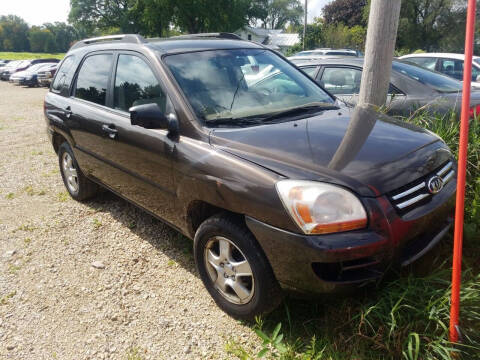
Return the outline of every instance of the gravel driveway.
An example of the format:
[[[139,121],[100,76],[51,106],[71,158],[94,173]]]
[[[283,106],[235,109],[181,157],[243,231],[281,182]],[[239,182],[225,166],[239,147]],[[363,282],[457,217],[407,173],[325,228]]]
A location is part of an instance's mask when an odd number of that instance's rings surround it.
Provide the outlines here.
[[[108,192],[93,201],[82,204],[71,199],[65,190],[58,169],[58,160],[47,138],[43,116],[43,98],[47,90],[40,88],[29,89],[0,82],[0,358],[15,359],[224,359],[232,357],[224,352],[225,344],[232,337],[249,348],[258,346],[256,337],[250,329],[226,315],[216,307],[196,274],[190,241],[145,213]]]

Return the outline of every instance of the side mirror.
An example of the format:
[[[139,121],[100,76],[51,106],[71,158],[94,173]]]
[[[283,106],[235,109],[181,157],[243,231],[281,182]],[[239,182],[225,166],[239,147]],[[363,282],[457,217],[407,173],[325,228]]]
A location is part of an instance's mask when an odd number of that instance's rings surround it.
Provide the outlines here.
[[[130,115],[131,124],[140,126],[145,128],[152,129],[167,129],[168,125],[167,119],[165,115],[161,110],[157,103],[151,103],[149,104],[145,104],[134,106],[129,109]]]
[[[170,136],[177,136],[179,132],[179,126],[177,117],[174,113],[170,113],[166,115],[162,112],[158,104],[154,103],[149,103],[151,104],[146,104],[134,106],[129,109],[130,115],[131,124],[140,126],[149,129],[167,129]]]

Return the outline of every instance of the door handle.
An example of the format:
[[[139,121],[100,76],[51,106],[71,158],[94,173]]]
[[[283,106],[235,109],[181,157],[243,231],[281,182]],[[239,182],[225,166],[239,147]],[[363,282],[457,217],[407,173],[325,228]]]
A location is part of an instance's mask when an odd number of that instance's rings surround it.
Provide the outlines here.
[[[70,118],[72,114],[71,107],[69,106],[67,106],[64,111],[64,113],[67,119],[69,119]]]
[[[115,127],[116,126],[112,124],[108,125],[104,124],[102,126],[102,130],[108,134],[108,135],[111,139],[115,139],[116,135],[117,135],[118,131]]]

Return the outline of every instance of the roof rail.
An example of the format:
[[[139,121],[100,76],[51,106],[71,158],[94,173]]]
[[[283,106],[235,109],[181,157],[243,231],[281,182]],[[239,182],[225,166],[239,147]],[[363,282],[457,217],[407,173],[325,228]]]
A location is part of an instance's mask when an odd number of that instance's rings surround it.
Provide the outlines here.
[[[71,50],[83,47],[85,46],[102,42],[113,42],[115,41],[127,43],[133,43],[140,44],[145,42],[145,39],[141,35],[135,34],[123,34],[119,35],[114,35],[104,36],[92,38],[87,39],[76,42],[70,49]]]
[[[174,36],[169,38],[170,39],[186,39],[205,38],[213,38],[228,39],[237,40],[241,40],[243,39],[239,36],[233,33],[223,32],[219,32],[215,33],[204,33],[190,34]]]

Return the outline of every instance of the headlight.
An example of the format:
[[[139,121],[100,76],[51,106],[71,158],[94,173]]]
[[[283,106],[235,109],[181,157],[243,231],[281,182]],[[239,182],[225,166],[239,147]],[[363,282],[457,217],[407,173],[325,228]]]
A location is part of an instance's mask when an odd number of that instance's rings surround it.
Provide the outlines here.
[[[305,234],[322,234],[347,231],[356,229],[365,228],[367,224],[367,217],[365,209],[358,198],[350,192],[340,187],[329,184],[319,182],[299,180],[281,180],[276,185],[277,190],[282,201],[286,209]]]

